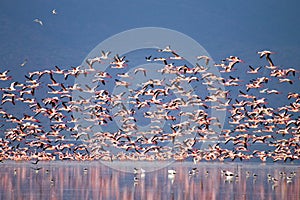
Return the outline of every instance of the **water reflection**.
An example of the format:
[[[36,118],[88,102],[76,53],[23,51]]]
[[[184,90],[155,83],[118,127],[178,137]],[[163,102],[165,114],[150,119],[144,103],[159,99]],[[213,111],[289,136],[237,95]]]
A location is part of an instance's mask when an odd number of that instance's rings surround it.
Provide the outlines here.
[[[196,165],[189,162],[174,163],[162,169],[144,174],[146,175],[137,174],[134,180],[134,174],[115,170],[97,162],[92,162],[88,163],[84,162],[64,162],[38,163],[38,165],[34,165],[30,163],[22,163],[6,162],[1,164],[0,173],[0,199],[108,199],[256,199],[300,199],[300,178],[299,180],[300,169],[298,165],[259,164],[215,163],[200,163]],[[234,173],[234,177],[228,178],[222,173],[222,170],[227,170]],[[133,170],[134,165],[127,165],[121,162],[116,162],[115,165],[123,165]],[[173,176],[168,176],[168,169],[175,169],[177,173]],[[193,168],[197,168],[194,173],[190,173]]]

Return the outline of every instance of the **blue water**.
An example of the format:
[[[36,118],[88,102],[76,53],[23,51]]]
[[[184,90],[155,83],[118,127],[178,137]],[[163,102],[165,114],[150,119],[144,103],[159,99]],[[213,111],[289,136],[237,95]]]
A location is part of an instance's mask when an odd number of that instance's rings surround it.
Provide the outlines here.
[[[27,162],[6,162],[1,164],[0,173],[1,177],[0,192],[0,199],[299,199],[300,170],[299,165],[287,164],[265,164],[249,163],[245,164],[229,163],[204,163],[194,164],[190,162],[177,162],[169,164],[162,168],[149,172],[147,167],[144,175],[132,173],[135,167],[144,166],[151,164],[143,162],[119,162],[111,163],[111,168],[99,162],[40,162],[37,166]],[[221,171],[226,170],[233,172],[237,177],[227,180]],[[169,169],[176,170],[175,176],[171,178],[168,174]],[[276,184],[272,181],[268,180],[268,174],[278,180]],[[197,168],[197,173],[193,175],[188,174],[193,168]],[[287,181],[287,176],[293,176],[291,181]],[[167,164],[162,162],[156,164],[163,165]],[[136,182],[133,177],[137,177]]]

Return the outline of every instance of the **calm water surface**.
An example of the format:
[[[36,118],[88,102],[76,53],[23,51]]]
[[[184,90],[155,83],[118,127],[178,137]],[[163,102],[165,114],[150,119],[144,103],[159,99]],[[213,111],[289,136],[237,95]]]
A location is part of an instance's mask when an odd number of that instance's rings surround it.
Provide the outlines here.
[[[5,162],[1,164],[0,173],[0,199],[110,199],[257,199],[300,199],[300,166],[291,164],[270,164],[250,163],[245,164],[235,163],[200,163],[196,164],[189,162],[182,162],[168,163],[160,162],[155,164],[144,162],[113,162],[110,167],[99,162],[70,162],[40,162],[36,165],[29,162]],[[134,175],[133,171],[134,167],[146,169],[145,177],[140,174]],[[231,178],[227,178],[220,172],[223,170],[228,170],[234,173],[235,177]],[[198,173],[190,176],[188,172],[197,167]],[[176,170],[175,176],[168,175],[169,168]],[[268,180],[268,173],[276,181]],[[287,177],[293,177],[290,181]]]

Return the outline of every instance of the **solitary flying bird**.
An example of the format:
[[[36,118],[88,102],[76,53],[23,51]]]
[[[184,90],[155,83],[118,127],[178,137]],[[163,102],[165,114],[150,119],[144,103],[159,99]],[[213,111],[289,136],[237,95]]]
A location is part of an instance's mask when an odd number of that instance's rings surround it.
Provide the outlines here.
[[[23,67],[27,64],[28,60],[26,59],[19,65],[22,67]]]
[[[274,52],[269,51],[267,50],[263,50],[265,51],[260,51],[256,53],[260,55],[260,59],[261,58],[265,56],[271,67],[275,65],[274,64],[270,57],[270,55],[276,53]]]
[[[56,9],[54,9],[51,11],[53,15],[57,15],[57,13]]]
[[[37,18],[33,20],[35,22],[41,25],[42,27],[43,23],[40,19]]]

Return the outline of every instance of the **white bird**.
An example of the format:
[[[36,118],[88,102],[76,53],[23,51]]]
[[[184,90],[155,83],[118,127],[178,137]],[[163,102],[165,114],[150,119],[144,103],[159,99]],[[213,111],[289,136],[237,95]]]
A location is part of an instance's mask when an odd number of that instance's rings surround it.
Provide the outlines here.
[[[172,52],[172,48],[171,50],[170,45],[167,46],[163,49],[158,49],[158,52]]]
[[[225,176],[234,176],[234,173],[230,171],[226,170],[224,173]]]
[[[197,168],[193,168],[193,169],[189,171],[189,175],[192,176],[198,174],[199,170]]]
[[[257,74],[260,68],[261,70],[261,67],[254,68],[250,65],[249,64],[250,71],[247,71],[247,73],[252,74]]]
[[[101,53],[101,57],[100,58],[104,60],[108,59],[108,57],[111,52],[110,51],[104,52],[102,49]]]
[[[271,60],[270,55],[276,53],[274,52],[269,51],[267,50],[263,50],[265,51],[260,51],[256,53],[260,55],[260,59],[261,58],[265,56],[270,65],[270,67],[273,67],[274,65],[273,61]]]
[[[152,56],[151,55],[146,57],[145,58],[147,62],[151,62],[152,61],[151,58]]]
[[[171,180],[172,184],[173,184],[176,172],[176,170],[171,169],[169,170],[168,171],[168,178]]]
[[[293,84],[293,81],[291,79],[285,78],[281,78],[283,79],[279,79],[279,81],[280,83],[287,82],[291,84]]]
[[[145,169],[141,168],[140,169],[136,168],[134,168],[134,172],[135,176],[139,174],[141,177],[142,178],[146,177],[145,176],[145,171],[146,173]]]
[[[42,26],[43,26],[43,22],[39,19],[37,18],[33,20],[35,22],[41,25]]]
[[[3,91],[14,91],[17,89],[13,88],[19,83],[17,82],[13,82],[11,83],[9,88],[2,88]],[[5,95],[4,93],[3,96]]]
[[[168,170],[168,174],[176,174],[176,170],[170,169]]]
[[[53,15],[57,15],[57,11],[58,10],[54,9],[51,11]]]
[[[0,78],[6,77],[8,73],[10,70],[7,70],[1,73],[0,71]]]
[[[28,60],[26,59],[19,65],[22,67],[23,67],[27,64]]]
[[[235,176],[236,175],[232,172],[227,170],[222,170],[221,172],[223,176],[224,174],[225,180],[226,181],[227,181],[231,182]]]

